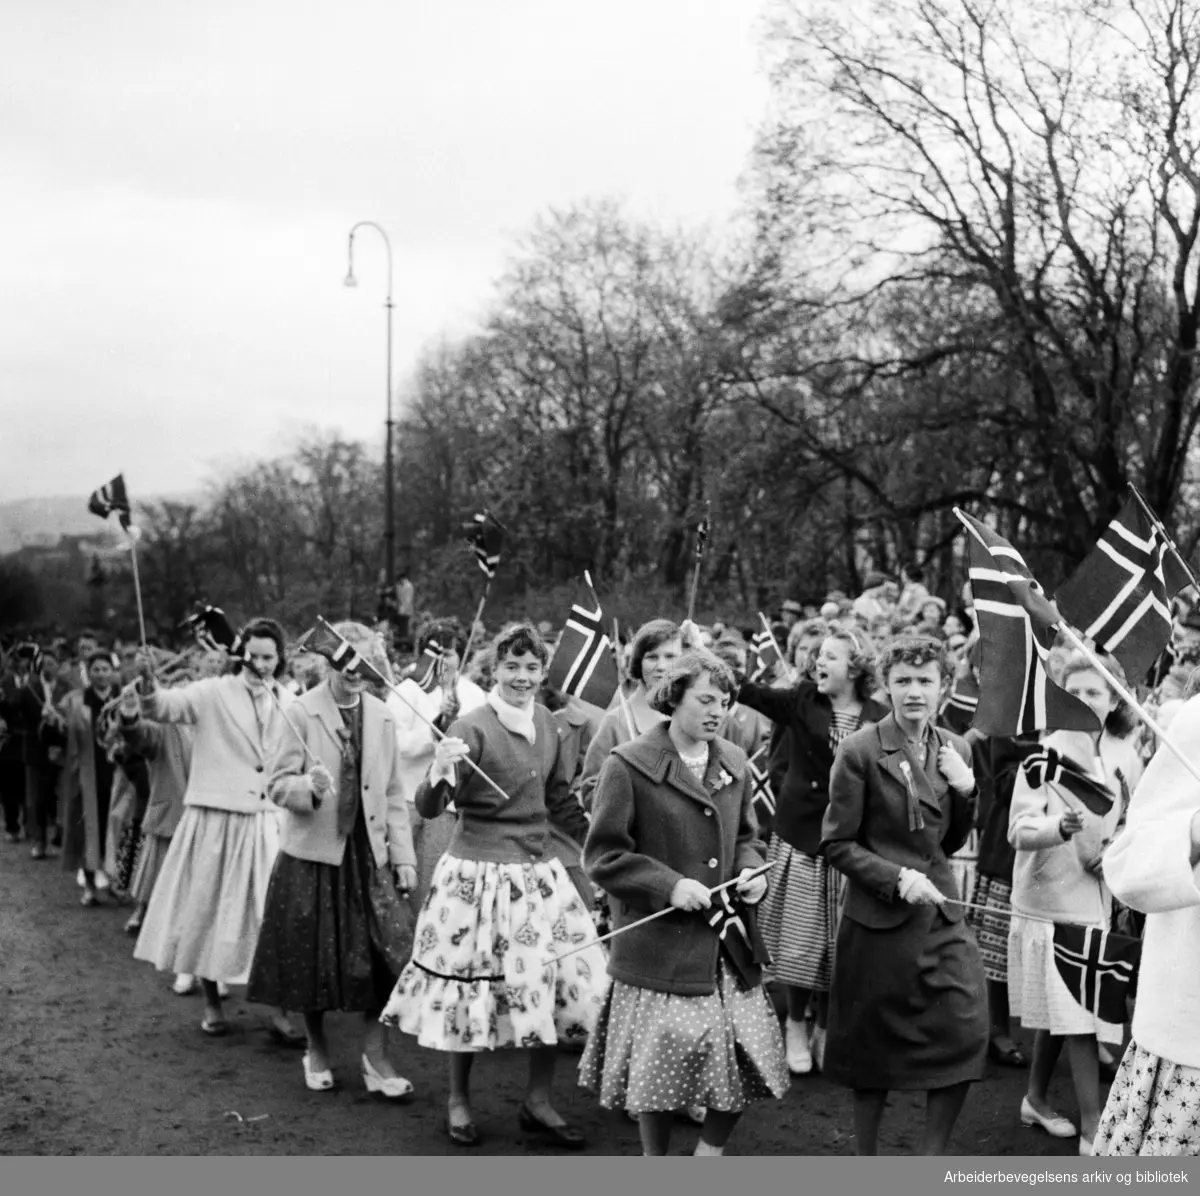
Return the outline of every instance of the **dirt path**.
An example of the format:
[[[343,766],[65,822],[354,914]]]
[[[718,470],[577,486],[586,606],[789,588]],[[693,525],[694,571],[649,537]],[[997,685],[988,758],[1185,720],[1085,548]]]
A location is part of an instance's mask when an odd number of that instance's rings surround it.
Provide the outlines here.
[[[303,1085],[299,1052],[274,1045],[265,1032],[265,1011],[234,997],[227,1006],[235,1031],[224,1040],[208,1040],[199,1033],[200,999],[175,997],[166,978],[131,958],[132,942],[121,930],[129,911],[108,899],[101,908],[83,909],[73,879],[62,872],[58,860],[33,862],[24,844],[0,846],[0,1154],[162,1154],[441,1155],[454,1151],[442,1132],[446,1072],[441,1058],[396,1034],[392,1054],[417,1090],[413,1103],[397,1108],[367,1096],[356,1073],[358,1018],[339,1016],[329,1019],[339,1089],[333,1094],[310,1094]],[[796,1080],[784,1101],[758,1106],[736,1133],[730,1154],[851,1154],[851,1098],[816,1075]],[[987,1081],[975,1087],[951,1145],[960,1154],[1071,1155],[1076,1141],[1057,1142],[1019,1125],[1017,1113],[1025,1072],[991,1067]],[[488,1154],[547,1153],[543,1145],[520,1132],[515,1121],[525,1069],[509,1055],[479,1059],[475,1070],[476,1113]],[[574,1081],[575,1058],[565,1055],[560,1065],[559,1108],[585,1126],[591,1154],[638,1154],[636,1128],[622,1116],[604,1111]],[[907,1153],[919,1136],[921,1097],[893,1097],[881,1143],[885,1153]],[[1069,1080],[1059,1076],[1051,1094],[1064,1113],[1075,1113]],[[697,1130],[681,1124],[673,1150],[691,1152]]]

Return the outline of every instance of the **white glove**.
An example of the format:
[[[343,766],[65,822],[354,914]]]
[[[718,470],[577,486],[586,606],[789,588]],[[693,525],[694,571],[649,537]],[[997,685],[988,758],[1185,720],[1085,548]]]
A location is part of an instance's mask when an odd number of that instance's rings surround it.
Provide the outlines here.
[[[942,905],[947,899],[924,874],[912,869],[902,868],[897,889],[898,894],[903,901],[916,905]]]
[[[947,744],[939,750],[938,761],[940,770],[950,786],[960,793],[968,794],[975,789],[975,780],[973,771],[953,747]]]

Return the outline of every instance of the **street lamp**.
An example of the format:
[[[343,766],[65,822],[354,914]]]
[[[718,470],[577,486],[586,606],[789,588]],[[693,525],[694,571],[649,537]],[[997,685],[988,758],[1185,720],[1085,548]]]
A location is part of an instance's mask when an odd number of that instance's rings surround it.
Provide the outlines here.
[[[357,230],[365,227],[375,229],[382,238],[387,252],[388,283],[385,303],[387,336],[386,372],[386,436],[385,459],[385,572],[390,604],[394,600],[396,583],[395,566],[394,477],[393,462],[393,427],[392,347],[393,267],[392,250],[387,233],[380,225],[372,221],[361,221],[353,226],[349,234],[348,259],[348,271],[343,285],[352,288],[358,286],[354,272],[354,240]]]

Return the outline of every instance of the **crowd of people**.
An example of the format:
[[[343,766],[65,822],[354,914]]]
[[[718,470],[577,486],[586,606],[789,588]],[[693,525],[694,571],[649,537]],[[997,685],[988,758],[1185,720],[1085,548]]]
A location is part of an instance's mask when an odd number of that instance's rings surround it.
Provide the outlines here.
[[[77,878],[83,906],[125,901],[134,957],[173,977],[175,993],[202,993],[201,1033],[228,1034],[225,1004],[241,985],[281,1043],[304,1048],[296,1079],[316,1094],[335,1088],[324,1014],[362,1013],[361,1081],[368,1091],[402,1101],[414,1090],[386,1049],[385,1025],[448,1057],[444,1132],[459,1147],[487,1141],[471,1105],[471,1063],[480,1050],[521,1052],[529,1073],[520,1126],[567,1151],[587,1144],[553,1104],[562,1053],[577,1054],[577,1081],[637,1125],[644,1154],[667,1154],[677,1116],[702,1125],[696,1154],[720,1155],[752,1103],[782,1098],[792,1077],[816,1070],[853,1091],[856,1149],[873,1154],[890,1090],[927,1093],[922,1153],[946,1154],[960,1110],[988,1061],[1029,1070],[1026,1095],[1011,1117],[1095,1154],[1200,1153],[1200,987],[1193,961],[1200,938],[1200,783],[1137,721],[1095,663],[1062,647],[1051,654],[1055,680],[1095,712],[1102,731],[1046,733],[1041,740],[1113,797],[1103,815],[1020,766],[1034,742],[988,737],[969,727],[981,666],[969,585],[951,607],[909,570],[898,580],[872,574],[858,597],[833,592],[820,604],[783,603],[764,651],[760,628],[651,619],[617,647],[622,683],[605,710],[547,684],[555,627],[517,622],[488,638],[452,619],[416,619],[410,651],[398,658],[390,628],[343,621],[334,629],[373,669],[341,672],[262,616],[241,628],[239,656],[199,644],[178,654],[82,633],[72,642],[44,635],[7,644],[0,679],[0,795],[6,837]],[[1119,1020],[1103,1020],[1071,994],[1054,960],[1056,923],[1143,938],[1142,982]],[[1181,608],[1171,663],[1140,694],[1200,762],[1200,703],[1187,700],[1200,639]],[[1075,1088],[1077,1120],[1050,1106],[1047,1090],[1062,1054]],[[1033,1033],[1029,1059],[1014,1038],[1015,1022]],[[421,653],[433,642],[441,656],[431,674]]]

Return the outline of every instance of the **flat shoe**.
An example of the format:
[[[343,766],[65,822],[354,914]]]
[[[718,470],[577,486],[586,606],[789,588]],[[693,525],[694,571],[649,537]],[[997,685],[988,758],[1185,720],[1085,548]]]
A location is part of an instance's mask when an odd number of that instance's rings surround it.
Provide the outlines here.
[[[46,847],[39,844],[34,846],[29,853],[32,860],[45,860],[47,857],[47,851]]]
[[[539,1134],[550,1139],[557,1145],[569,1150],[579,1150],[585,1147],[586,1141],[582,1131],[575,1127],[567,1125],[553,1126],[543,1121],[530,1111],[526,1105],[522,1104],[519,1111],[519,1126],[524,1131]]]
[[[458,1146],[471,1147],[478,1146],[482,1138],[472,1120],[463,1125],[456,1125],[447,1118],[445,1125],[446,1131],[452,1142]]]
[[[284,1027],[273,1021],[270,1031],[275,1040],[283,1045],[291,1047],[307,1046],[307,1038],[305,1034],[290,1027]]]
[[[316,1091],[331,1091],[334,1087],[334,1080],[332,1071],[328,1068],[317,1071],[310,1068],[310,1054],[306,1051],[302,1059],[304,1070],[306,1085],[309,1090]]]
[[[202,1019],[201,1028],[203,1033],[212,1037],[221,1037],[226,1036],[229,1032],[229,1023],[223,1018],[210,1019],[207,1015]]]
[[[98,896],[94,891],[85,891],[80,900],[81,905],[88,908],[98,906],[100,903]]]
[[[1079,1156],[1089,1157],[1094,1155],[1093,1141],[1080,1136],[1078,1150]]]
[[[178,974],[171,990],[177,995],[185,996],[194,994],[198,989],[198,984],[194,976],[186,974]]]
[[[138,915],[134,915],[124,924],[124,932],[129,935],[137,935],[140,931],[142,924],[142,920]]]
[[[1051,1136],[1057,1138],[1067,1138],[1076,1136],[1078,1131],[1070,1120],[1060,1115],[1045,1116],[1037,1112],[1030,1103],[1026,1096],[1021,1101],[1020,1116],[1021,1124],[1027,1127],[1038,1126]]]
[[[410,1081],[401,1076],[385,1077],[379,1074],[364,1053],[361,1058],[363,1080],[368,1093],[382,1095],[391,1100],[404,1100],[413,1094],[414,1088]]]
[[[1013,1044],[1006,1046],[1001,1046],[996,1039],[989,1040],[988,1051],[989,1058],[1001,1065],[1012,1067],[1022,1067],[1027,1065],[1027,1058],[1020,1049]]]

